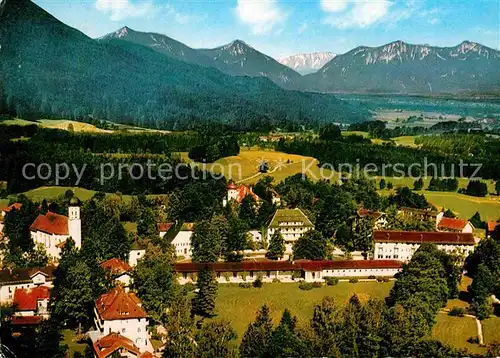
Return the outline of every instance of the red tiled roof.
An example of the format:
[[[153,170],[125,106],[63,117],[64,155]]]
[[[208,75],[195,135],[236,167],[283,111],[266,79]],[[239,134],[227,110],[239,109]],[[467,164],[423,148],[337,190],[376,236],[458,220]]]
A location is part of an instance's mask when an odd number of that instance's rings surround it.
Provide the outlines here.
[[[7,207],[5,207],[1,209],[0,210],[1,211],[9,212],[13,209],[18,210],[22,207],[22,204],[16,202]]]
[[[460,219],[444,217],[439,221],[438,226],[439,229],[444,229],[455,230],[459,231],[463,230],[466,225],[467,225],[468,221]]]
[[[37,304],[39,300],[48,300],[50,296],[50,292],[49,287],[45,286],[39,286],[34,288],[28,289],[15,289],[13,303],[17,311],[35,311],[37,308]]]
[[[154,358],[154,355],[150,352],[148,351],[140,355],[140,358]]]
[[[227,189],[229,190],[233,190],[237,189],[237,186],[232,182],[231,182],[227,185]]]
[[[281,261],[262,260],[258,261],[228,262],[206,263],[175,263],[175,272],[195,272],[204,268],[209,268],[217,272],[257,271],[295,271],[299,270],[314,271],[320,271],[324,269],[358,269],[381,268],[401,268],[401,262],[396,260],[348,260],[330,261],[326,260],[322,261],[298,260],[294,262],[286,261]]]
[[[372,217],[376,220],[380,218],[383,214],[383,213],[362,208],[358,210],[358,214],[360,217],[364,217],[368,216]]]
[[[93,345],[94,350],[98,358],[104,358],[108,357],[118,350],[120,349],[124,349],[138,357],[140,353],[139,348],[134,344],[132,340],[117,333],[111,333],[106,336],[95,342]]]
[[[157,226],[158,231],[161,232],[168,232],[170,229],[174,224],[175,223],[158,223]]]
[[[496,228],[499,224],[500,226],[500,223],[492,221],[491,221],[487,223],[487,226],[488,232],[492,232],[495,231]]]
[[[252,197],[255,202],[260,201],[260,198],[248,187],[244,185],[240,185],[240,186],[241,187],[237,188],[238,192],[238,195],[236,199],[238,203],[240,203],[244,200],[247,195],[249,195]]]
[[[42,317],[40,316],[12,316],[11,319],[11,324],[14,325],[38,325],[42,322]]]
[[[125,292],[121,287],[117,287],[107,293],[102,295],[96,300],[95,305],[100,317],[104,320],[116,320],[127,319],[146,318],[147,314],[140,305],[140,300],[133,293]]]
[[[375,242],[413,243],[417,244],[426,243],[461,245],[474,245],[475,241],[472,233],[435,232],[425,232],[403,231],[374,231],[373,236]]]
[[[122,274],[126,272],[131,272],[132,268],[129,264],[117,258],[112,258],[101,263],[100,266],[106,270],[110,271],[114,274]]]
[[[30,231],[40,231],[51,234],[60,235],[69,235],[68,224],[68,217],[58,214],[50,212],[47,212],[47,214],[38,216],[30,227]]]

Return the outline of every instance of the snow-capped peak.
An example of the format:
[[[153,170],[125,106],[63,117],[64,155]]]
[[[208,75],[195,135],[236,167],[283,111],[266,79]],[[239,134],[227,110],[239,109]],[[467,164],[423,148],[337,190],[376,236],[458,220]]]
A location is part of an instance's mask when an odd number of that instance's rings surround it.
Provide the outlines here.
[[[279,59],[280,63],[293,69],[303,74],[314,72],[318,70],[331,60],[335,58],[336,54],[329,52],[318,52],[314,53],[302,53]]]

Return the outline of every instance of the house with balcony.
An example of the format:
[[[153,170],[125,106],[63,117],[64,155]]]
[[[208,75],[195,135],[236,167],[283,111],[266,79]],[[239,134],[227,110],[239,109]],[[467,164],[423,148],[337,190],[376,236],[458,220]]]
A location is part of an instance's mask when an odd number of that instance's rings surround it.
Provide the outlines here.
[[[275,213],[270,222],[267,232],[267,237],[268,243],[276,231],[279,231],[284,238],[286,247],[285,254],[289,255],[292,254],[292,248],[294,243],[306,232],[314,229],[314,225],[298,207],[294,209],[278,209]]]

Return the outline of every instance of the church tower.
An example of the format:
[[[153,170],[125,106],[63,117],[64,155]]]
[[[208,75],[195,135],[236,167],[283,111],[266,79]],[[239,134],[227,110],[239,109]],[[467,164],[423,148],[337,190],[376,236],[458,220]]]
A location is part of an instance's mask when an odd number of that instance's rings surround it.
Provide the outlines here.
[[[73,198],[70,203],[68,210],[68,228],[69,234],[75,243],[75,248],[81,248],[82,243],[81,232],[81,228],[80,209],[78,199]]]

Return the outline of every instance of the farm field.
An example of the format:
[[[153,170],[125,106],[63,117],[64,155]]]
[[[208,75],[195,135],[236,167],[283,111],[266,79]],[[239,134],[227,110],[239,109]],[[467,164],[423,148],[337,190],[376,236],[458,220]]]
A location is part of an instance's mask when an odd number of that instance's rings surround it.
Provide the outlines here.
[[[482,321],[484,340],[485,344],[490,344],[494,342],[500,342],[500,317],[491,317],[487,319]]]
[[[481,354],[485,354],[485,348],[475,344],[468,343],[467,339],[477,336],[477,326],[474,318],[468,317],[454,317],[450,316],[446,313],[438,313],[436,320],[437,322],[433,328],[432,334],[433,338],[437,339],[443,343],[459,348],[466,349],[473,353]]]
[[[273,177],[275,185],[287,177],[298,173],[302,173],[306,170],[311,171],[310,179],[321,178],[320,170],[317,165],[317,159],[310,157],[267,150],[248,148],[242,148],[238,156],[233,156],[220,159],[214,163],[206,164],[194,163],[201,168],[204,168],[215,173],[223,173],[227,179],[231,179],[238,183],[253,184],[259,181],[263,176],[268,175]],[[268,173],[264,174],[258,171],[260,163],[267,162],[269,166]],[[327,177],[331,177],[331,180],[337,180],[338,176],[329,170],[324,170],[323,175]],[[186,152],[180,153],[182,159],[188,163],[192,163]]]
[[[351,296],[356,293],[362,301],[366,300],[370,297],[384,299],[388,294],[394,283],[362,282],[354,284],[346,282],[340,282],[335,286],[325,286],[308,291],[300,290],[297,283],[269,283],[260,288],[241,288],[236,284],[220,284],[216,305],[218,316],[215,318],[229,320],[238,334],[238,341],[240,341],[249,323],[255,320],[256,313],[262,305],[267,304],[271,312],[274,324],[278,324],[284,309],[289,308],[293,314],[297,316],[300,324],[306,324],[312,317],[314,305],[320,302],[323,297],[332,296],[340,303],[346,303]]]

